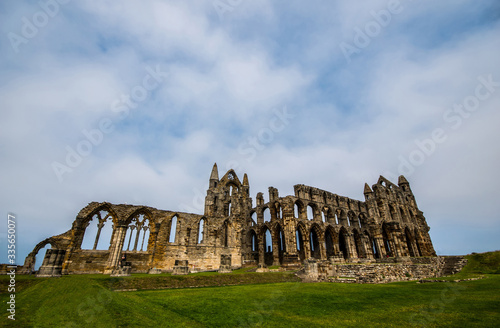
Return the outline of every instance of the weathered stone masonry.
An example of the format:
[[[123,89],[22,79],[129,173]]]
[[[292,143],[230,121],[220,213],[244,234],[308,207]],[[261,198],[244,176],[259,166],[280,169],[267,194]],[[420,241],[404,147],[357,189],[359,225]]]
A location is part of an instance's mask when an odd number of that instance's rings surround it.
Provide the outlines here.
[[[429,227],[416,202],[408,182],[403,176],[399,177],[397,185],[382,177],[371,187],[365,184],[364,191],[365,201],[356,200],[304,185],[294,185],[295,195],[280,197],[277,189],[269,186],[269,202],[264,202],[263,192],[256,195],[256,206],[252,205],[247,174],[241,182],[235,172],[230,169],[220,180],[216,163],[210,176],[203,215],[161,210],[145,206],[91,202],[79,212],[70,230],[62,234],[48,238],[36,245],[25,261],[24,271],[29,273],[34,267],[35,257],[39,250],[48,244],[52,247],[47,253],[39,273],[48,276],[77,273],[111,273],[119,268],[122,255],[132,266],[132,272],[173,271],[176,263],[186,263],[190,271],[223,270],[249,265],[294,267],[299,266],[307,259],[327,260],[333,263],[380,262],[388,258],[423,257],[436,256],[428,231]],[[93,241],[93,246],[82,247],[83,238]],[[91,225],[98,232],[91,236],[88,232]],[[110,236],[104,234],[105,228],[109,228]],[[97,249],[104,242],[108,247]]]

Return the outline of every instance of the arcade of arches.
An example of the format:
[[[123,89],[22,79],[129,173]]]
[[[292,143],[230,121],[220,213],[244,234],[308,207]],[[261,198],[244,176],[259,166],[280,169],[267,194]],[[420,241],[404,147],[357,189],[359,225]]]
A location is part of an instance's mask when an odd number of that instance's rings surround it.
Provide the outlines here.
[[[294,185],[294,195],[280,197],[277,188],[269,187],[268,201],[260,191],[253,202],[251,197],[248,178],[246,173],[241,181],[233,170],[229,170],[220,180],[216,163],[210,176],[203,215],[161,210],[145,206],[141,206],[92,202],[79,212],[70,230],[63,234],[51,237],[39,243],[26,259],[24,270],[29,271],[35,267],[35,257],[40,249],[49,244],[53,247],[48,250],[40,270],[50,275],[77,273],[112,273],[120,264],[120,259],[125,256],[132,268],[132,272],[148,272],[152,269],[172,272],[176,262],[187,261],[190,271],[219,270],[222,258],[234,268],[247,265],[297,267],[309,258],[336,262],[373,262],[382,261],[386,258],[413,257],[432,257],[436,256],[429,234],[429,227],[416,202],[408,182],[403,176],[399,177],[397,185],[382,177],[372,186],[364,185],[364,201],[355,200],[312,187],[301,185]]]

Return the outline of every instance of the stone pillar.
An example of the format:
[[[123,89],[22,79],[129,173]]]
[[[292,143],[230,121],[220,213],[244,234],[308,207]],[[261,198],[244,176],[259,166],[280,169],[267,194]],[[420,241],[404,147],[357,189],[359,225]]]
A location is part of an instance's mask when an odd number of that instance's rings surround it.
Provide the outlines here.
[[[260,234],[260,236],[258,236],[258,244],[259,258],[258,263],[259,267],[261,266],[265,266],[265,255],[264,242],[265,234]]]
[[[117,225],[115,229],[113,236],[112,242],[109,249],[109,255],[105,270],[104,269],[104,274],[109,274],[119,265],[120,257],[122,250],[126,233],[128,227],[125,223],[125,225]]]
[[[383,239],[380,235],[379,237],[374,237],[375,245],[380,256],[382,258],[386,257],[387,255],[384,244]]]
[[[396,232],[392,232],[391,234],[392,240],[394,247],[394,255],[395,257],[399,257],[404,256],[404,254],[400,241],[400,234],[399,234]]]
[[[326,245],[325,241],[324,234],[320,234],[322,235],[318,236],[318,243],[320,250],[320,257],[322,260],[326,260],[327,259],[326,250]]]
[[[273,236],[276,238],[272,238],[273,257],[273,266],[278,266],[280,265],[279,256],[279,251],[278,236]]]
[[[371,240],[365,234],[364,236],[360,236],[363,241],[363,245],[365,253],[366,258],[369,259],[374,259],[374,256],[372,248]]]
[[[353,239],[353,235],[348,233],[348,234],[345,235],[345,241],[347,245],[346,246],[348,254],[347,253],[347,258],[351,259],[356,258],[358,258],[353,255],[357,253],[356,252],[354,243]]]
[[[156,251],[157,245],[157,241],[160,227],[160,223],[155,223],[155,227],[154,231],[150,231],[150,235],[148,241],[148,247],[149,245],[149,244],[153,243],[152,253],[151,258],[150,266],[154,266],[153,265],[155,261]]]

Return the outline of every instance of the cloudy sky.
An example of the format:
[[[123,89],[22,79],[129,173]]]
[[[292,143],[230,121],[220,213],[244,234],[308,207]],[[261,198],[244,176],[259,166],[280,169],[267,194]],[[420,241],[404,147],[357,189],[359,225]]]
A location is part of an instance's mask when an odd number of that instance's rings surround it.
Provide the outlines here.
[[[402,173],[409,179],[419,206],[431,227],[431,236],[438,254],[463,254],[500,249],[500,207],[498,199],[500,152],[500,6],[498,1],[326,1],[213,0],[205,1],[40,1],[1,1],[0,6],[0,183],[0,207],[4,220],[0,227],[2,249],[0,262],[6,262],[7,213],[17,215],[17,264],[22,264],[25,257],[40,240],[68,230],[80,209],[92,201],[149,205],[161,209],[202,213],[204,196],[213,162],[217,162],[221,175],[233,167],[239,176],[248,173],[252,197],[272,186],[278,188],[281,196],[293,194],[293,184],[310,185],[363,201],[363,183],[375,184],[380,174],[394,181]]]

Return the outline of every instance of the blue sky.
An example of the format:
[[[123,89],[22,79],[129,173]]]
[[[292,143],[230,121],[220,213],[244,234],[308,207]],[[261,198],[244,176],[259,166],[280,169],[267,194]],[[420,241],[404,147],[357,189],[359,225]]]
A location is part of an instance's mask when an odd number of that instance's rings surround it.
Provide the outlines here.
[[[92,201],[138,204],[169,210],[203,212],[202,202],[213,163],[217,161],[221,175],[233,167],[239,176],[248,173],[252,197],[274,185],[283,197],[293,193],[293,184],[306,184],[361,200],[364,183],[375,184],[380,174],[391,179],[405,173],[431,228],[430,233],[438,254],[462,254],[499,249],[500,218],[496,192],[499,177],[500,65],[500,6],[497,1],[442,1],[435,3],[408,0],[359,2],[333,1],[178,1],[68,1],[44,0],[40,2],[14,1],[0,3],[0,149],[1,213],[15,213],[18,220],[18,265],[39,241],[69,229],[79,210]],[[6,223],[0,226],[1,242],[6,250]],[[79,151],[81,159],[70,157]]]

